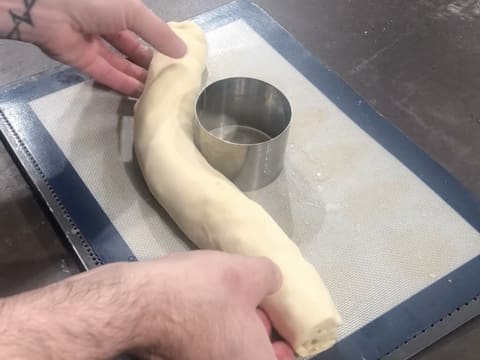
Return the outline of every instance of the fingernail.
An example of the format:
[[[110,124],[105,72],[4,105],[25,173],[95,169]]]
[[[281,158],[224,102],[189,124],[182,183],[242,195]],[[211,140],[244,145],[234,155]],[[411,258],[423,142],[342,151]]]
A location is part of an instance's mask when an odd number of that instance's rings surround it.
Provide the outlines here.
[[[139,86],[134,92],[133,91],[132,97],[139,98],[142,94],[144,90],[144,85]]]
[[[146,82],[147,76],[148,76],[148,72],[146,71],[144,71],[138,79],[138,80],[142,82]]]

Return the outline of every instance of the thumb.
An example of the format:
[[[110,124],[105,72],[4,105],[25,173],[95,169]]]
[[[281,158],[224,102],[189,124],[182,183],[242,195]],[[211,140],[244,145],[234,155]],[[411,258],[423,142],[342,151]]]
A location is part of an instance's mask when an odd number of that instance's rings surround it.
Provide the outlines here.
[[[280,289],[282,282],[282,276],[279,268],[269,259],[265,257],[248,257],[243,258],[241,266],[245,281],[242,293],[248,303],[256,308],[257,306],[265,297],[274,293]]]

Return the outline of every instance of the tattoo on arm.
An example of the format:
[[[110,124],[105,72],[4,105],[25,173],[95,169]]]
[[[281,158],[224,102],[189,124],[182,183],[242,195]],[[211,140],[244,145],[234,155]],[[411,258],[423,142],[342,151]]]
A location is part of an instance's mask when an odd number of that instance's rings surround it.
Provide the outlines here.
[[[7,39],[17,40],[21,40],[21,36],[19,27],[23,22],[33,27],[34,25],[31,16],[31,11],[37,0],[23,0],[25,8],[24,12],[21,14],[16,13],[12,10],[8,10],[13,23],[13,27],[9,33],[6,36]]]

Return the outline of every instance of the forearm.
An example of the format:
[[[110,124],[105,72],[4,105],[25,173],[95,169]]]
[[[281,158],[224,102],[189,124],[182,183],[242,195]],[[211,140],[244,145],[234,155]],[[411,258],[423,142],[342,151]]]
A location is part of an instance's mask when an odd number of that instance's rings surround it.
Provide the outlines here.
[[[125,280],[120,276],[111,278],[112,272],[107,272],[111,276],[104,277],[89,273],[39,290],[0,300],[0,358],[31,359],[109,359],[129,349],[139,347],[137,323],[142,306],[138,296],[121,283]]]

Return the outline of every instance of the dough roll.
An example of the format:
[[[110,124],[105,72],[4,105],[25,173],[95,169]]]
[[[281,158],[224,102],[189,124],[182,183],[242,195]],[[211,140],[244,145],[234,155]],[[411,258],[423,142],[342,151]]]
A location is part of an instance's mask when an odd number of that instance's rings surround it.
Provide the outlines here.
[[[229,180],[209,165],[194,144],[193,135],[194,102],[199,93],[206,64],[207,46],[205,37],[201,29],[191,22],[169,24],[187,44],[188,52],[184,58],[177,60],[156,53],[150,66],[145,90],[135,107],[135,125],[134,146],[137,159],[149,189],[186,235],[201,249],[213,249],[243,255],[268,257],[278,265],[283,275],[283,285],[279,291],[265,299],[261,306],[268,314],[277,330],[299,355],[307,356],[319,353],[335,344],[337,329],[341,321],[327,289],[313,266],[304,259],[296,246],[262,207],[248,198]]]

